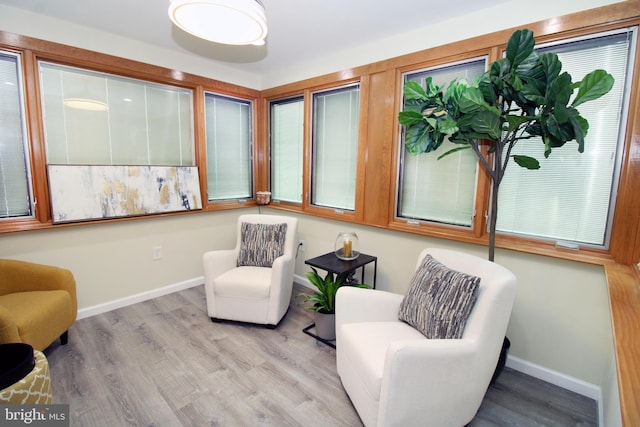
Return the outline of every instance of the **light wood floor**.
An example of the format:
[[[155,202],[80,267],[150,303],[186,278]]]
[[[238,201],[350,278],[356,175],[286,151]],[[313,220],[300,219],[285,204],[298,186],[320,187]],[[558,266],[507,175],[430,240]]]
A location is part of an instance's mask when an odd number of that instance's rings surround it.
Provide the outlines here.
[[[69,403],[72,426],[286,426],[362,426],[361,422],[343,389],[335,369],[335,350],[302,333],[301,329],[311,322],[311,313],[299,307],[299,298],[295,298],[289,311],[277,329],[269,330],[261,326],[233,323],[213,323],[208,320],[203,286],[199,286],[78,321],[71,327],[68,346],[53,345],[45,351],[50,365],[55,403]],[[507,368],[487,393],[478,414],[469,426],[597,426],[597,409],[594,401]],[[302,290],[296,284],[295,295]]]

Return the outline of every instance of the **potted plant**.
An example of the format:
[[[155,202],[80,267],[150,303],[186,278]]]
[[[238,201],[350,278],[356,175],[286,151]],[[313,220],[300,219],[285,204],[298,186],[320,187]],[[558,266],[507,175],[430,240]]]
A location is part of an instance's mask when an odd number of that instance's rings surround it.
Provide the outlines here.
[[[508,40],[505,57],[492,63],[489,70],[471,84],[464,79],[454,80],[447,85],[436,86],[428,76],[423,87],[416,81],[408,81],[404,87],[405,110],[399,113],[399,123],[405,126],[404,143],[408,152],[414,155],[436,151],[446,138],[459,146],[440,155],[439,159],[460,150],[472,149],[482,166],[491,177],[492,189],[489,230],[489,260],[494,261],[495,239],[499,187],[509,161],[513,159],[519,166],[529,169],[540,169],[540,162],[533,157],[511,154],[517,143],[542,141],[544,158],[548,157],[554,148],[563,146],[566,142],[576,140],[579,153],[583,153],[588,124],[575,107],[601,97],[611,90],[615,79],[604,70],[595,70],[588,74],[579,82],[572,82],[572,77],[566,72],[561,72],[563,66],[555,53],[536,54],[533,34],[529,29],[516,30]],[[482,145],[488,145],[488,154],[483,154]],[[571,99],[576,88],[578,93]]]
[[[576,140],[579,153],[584,151],[584,141],[589,125],[576,108],[583,103],[600,98],[611,90],[615,79],[603,69],[590,72],[579,82],[572,82],[572,77],[566,72],[562,72],[562,65],[556,53],[536,54],[533,32],[527,29],[515,31],[508,40],[505,57],[492,63],[489,70],[470,85],[465,79],[455,80],[444,86],[436,86],[430,77],[426,79],[424,88],[416,81],[408,81],[404,87],[405,106],[398,118],[401,125],[405,126],[404,143],[408,152],[414,155],[436,151],[446,138],[459,146],[440,155],[438,159],[463,149],[472,149],[479,161],[491,178],[492,192],[489,220],[489,260],[494,262],[495,240],[499,187],[510,159],[520,166],[529,169],[540,169],[540,163],[536,158],[511,153],[517,143],[542,141],[544,158],[548,157],[554,148],[563,146],[566,142]],[[498,365],[492,381],[501,373],[510,344],[509,338],[505,337]],[[485,144],[489,146],[484,155],[481,147]]]
[[[316,331],[316,335],[321,338],[327,340],[335,340],[335,300],[338,289],[344,284],[365,288],[371,287],[365,284],[348,283],[349,273],[337,274],[329,272],[323,278],[314,267],[311,267],[312,271],[307,272],[306,276],[311,283],[317,288],[317,292],[311,293],[302,293],[304,300],[305,308],[314,311],[314,318]]]

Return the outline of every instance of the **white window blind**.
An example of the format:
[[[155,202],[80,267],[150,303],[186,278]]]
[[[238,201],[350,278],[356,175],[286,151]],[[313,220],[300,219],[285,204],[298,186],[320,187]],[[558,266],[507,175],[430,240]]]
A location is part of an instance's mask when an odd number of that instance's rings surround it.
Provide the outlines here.
[[[39,67],[48,164],[107,165],[195,166],[193,129],[192,92],[186,89],[49,63],[41,62]]]
[[[355,196],[357,164],[359,113],[359,99],[360,89],[358,84],[326,91],[313,93],[313,143],[312,188],[311,203],[318,206],[329,207],[342,210],[355,210]]]
[[[252,112],[252,105],[251,101],[231,98],[211,93],[205,93],[206,140],[208,195],[208,200],[242,199],[251,197],[252,193]]]
[[[498,200],[497,231],[602,247],[608,244],[609,226],[613,212],[622,145],[624,137],[620,121],[626,116],[627,102],[625,96],[628,74],[632,68],[630,53],[636,35],[631,31],[569,42],[539,49],[538,52],[549,51],[557,53],[563,65],[563,71],[568,71],[575,81],[579,81],[589,72],[600,67],[614,76],[615,82],[612,90],[602,98],[578,106],[581,115],[590,123],[583,153],[578,153],[576,142],[569,142],[560,148],[555,148],[547,160],[543,155],[544,148],[541,139],[530,140],[517,146],[513,154],[524,154],[541,160],[540,170],[527,170],[511,162],[501,184]]]
[[[473,219],[477,173],[477,158],[472,150],[463,150],[438,160],[440,155],[457,146],[446,140],[436,152],[415,156],[409,153],[404,146],[400,147],[401,153],[401,162],[397,214],[401,218],[431,221],[470,227]],[[484,73],[486,61],[482,58],[468,62],[450,65],[411,73],[405,76],[405,81],[415,80],[423,85],[426,77],[431,76],[435,85],[444,85],[455,79],[463,78],[470,82]]]
[[[270,102],[270,123],[271,185],[272,199],[296,203],[302,203],[303,146],[303,140],[304,100],[302,96],[288,99]]]
[[[20,59],[18,55],[0,52],[0,219],[32,216],[32,202],[27,137],[24,123],[23,98]]]

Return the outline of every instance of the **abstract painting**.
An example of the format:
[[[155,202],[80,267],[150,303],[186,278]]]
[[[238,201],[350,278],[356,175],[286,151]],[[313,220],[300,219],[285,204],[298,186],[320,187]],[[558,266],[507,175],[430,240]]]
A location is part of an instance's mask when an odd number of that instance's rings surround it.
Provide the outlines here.
[[[48,169],[53,219],[54,223],[146,215],[160,213],[195,210],[202,208],[197,167],[149,166],[89,166],[67,165],[49,165]]]

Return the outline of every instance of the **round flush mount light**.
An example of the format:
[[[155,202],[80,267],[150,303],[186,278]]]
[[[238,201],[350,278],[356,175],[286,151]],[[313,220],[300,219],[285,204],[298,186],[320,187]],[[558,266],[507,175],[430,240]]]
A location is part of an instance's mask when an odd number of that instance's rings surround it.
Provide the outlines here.
[[[177,27],[197,37],[213,42],[234,45],[264,45],[267,34],[267,25],[265,11],[261,2],[257,0],[170,0],[168,12],[170,18]]]

